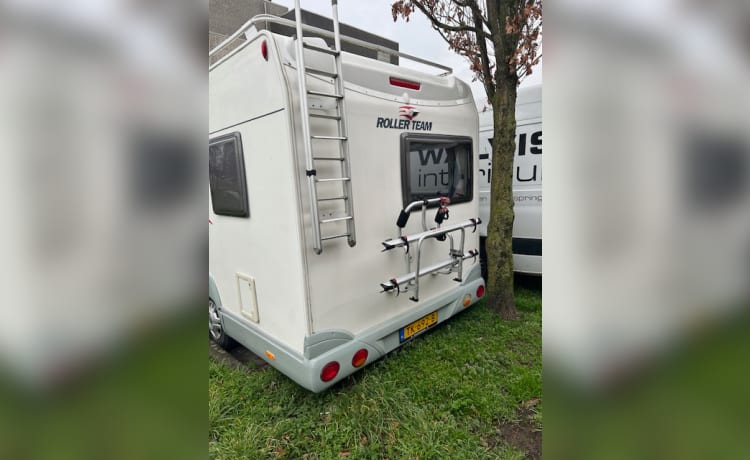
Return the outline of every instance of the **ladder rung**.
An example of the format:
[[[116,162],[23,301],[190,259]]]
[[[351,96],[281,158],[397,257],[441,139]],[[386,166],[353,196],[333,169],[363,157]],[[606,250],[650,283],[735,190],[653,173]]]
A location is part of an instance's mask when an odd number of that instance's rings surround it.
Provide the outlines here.
[[[338,136],[318,136],[314,135],[310,137],[313,139],[328,140],[339,140],[343,141],[348,139],[346,137]]]
[[[320,202],[325,201],[346,200],[349,198],[346,196],[340,196],[338,197],[323,198],[319,198],[316,200]]]
[[[347,177],[342,177],[340,178],[333,178],[321,179],[317,179],[316,182],[335,182],[348,181],[351,179]]]
[[[309,74],[319,75],[331,78],[337,78],[338,74],[334,72],[331,72],[319,69],[309,68],[305,68],[305,72]]]
[[[312,118],[319,118],[336,120],[340,120],[342,118],[340,117],[341,116],[320,114],[311,113],[308,115]]]
[[[313,157],[313,160],[320,161],[344,161],[344,159],[339,157],[335,158],[323,157]]]
[[[352,216],[345,216],[343,217],[327,219],[320,220],[320,224],[327,223],[337,222],[341,221],[350,220],[352,219]]]
[[[307,48],[314,51],[318,51],[324,53],[329,54],[333,56],[337,56],[340,54],[337,50],[315,46],[303,41],[303,47]]]
[[[333,93],[328,93],[317,91],[312,90],[308,90],[307,93],[311,95],[314,95],[324,97],[328,97],[338,99],[343,99],[343,96],[339,94]]]
[[[326,237],[322,237],[321,240],[323,241],[328,240],[345,237],[349,237],[351,235],[348,233],[343,233],[345,234],[340,234],[332,236]]]

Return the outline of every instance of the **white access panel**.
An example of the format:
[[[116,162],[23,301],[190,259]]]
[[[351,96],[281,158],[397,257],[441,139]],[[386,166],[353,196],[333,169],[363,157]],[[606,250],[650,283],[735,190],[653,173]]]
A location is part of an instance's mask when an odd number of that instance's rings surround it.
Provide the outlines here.
[[[237,290],[237,294],[240,301],[240,311],[242,316],[256,323],[259,323],[258,311],[258,307],[256,291],[255,279],[249,275],[241,273],[236,273]]]

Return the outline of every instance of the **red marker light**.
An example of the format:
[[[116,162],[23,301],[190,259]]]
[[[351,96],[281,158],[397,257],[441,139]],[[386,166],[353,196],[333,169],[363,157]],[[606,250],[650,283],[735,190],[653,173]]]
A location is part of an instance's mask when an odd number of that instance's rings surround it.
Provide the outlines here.
[[[477,289],[476,293],[476,297],[479,298],[483,297],[483,296],[485,292],[485,287],[484,285],[480,285]]]
[[[330,381],[336,377],[339,371],[340,367],[339,363],[335,361],[330,362],[324,366],[321,372],[320,377],[322,381],[326,382]]]
[[[415,90],[420,90],[421,86],[420,83],[404,80],[393,77],[390,77],[389,81],[391,85],[405,88]]]
[[[264,59],[264,60],[268,61],[268,48],[267,43],[264,39],[261,43],[261,53]]]

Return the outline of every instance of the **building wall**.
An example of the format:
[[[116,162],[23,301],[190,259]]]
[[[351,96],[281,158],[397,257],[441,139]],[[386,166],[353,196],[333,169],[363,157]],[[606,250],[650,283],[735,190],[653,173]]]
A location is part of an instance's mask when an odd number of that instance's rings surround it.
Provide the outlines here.
[[[285,7],[265,0],[209,0],[209,32],[222,35],[227,36],[234,32],[248,20],[253,17],[260,14],[269,14],[277,16],[282,16],[289,10]]]

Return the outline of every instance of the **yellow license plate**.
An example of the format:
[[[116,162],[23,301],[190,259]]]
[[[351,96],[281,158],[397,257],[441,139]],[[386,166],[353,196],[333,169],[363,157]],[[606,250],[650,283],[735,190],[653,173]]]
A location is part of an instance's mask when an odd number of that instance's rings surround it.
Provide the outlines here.
[[[413,322],[401,329],[399,337],[401,343],[418,333],[436,324],[438,320],[438,316],[437,312],[433,312]]]

